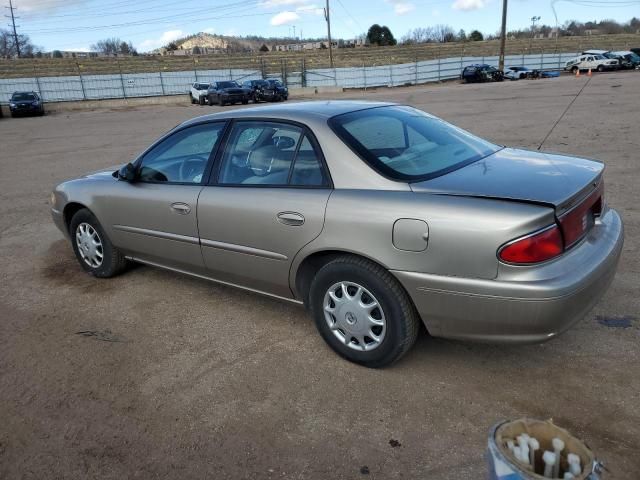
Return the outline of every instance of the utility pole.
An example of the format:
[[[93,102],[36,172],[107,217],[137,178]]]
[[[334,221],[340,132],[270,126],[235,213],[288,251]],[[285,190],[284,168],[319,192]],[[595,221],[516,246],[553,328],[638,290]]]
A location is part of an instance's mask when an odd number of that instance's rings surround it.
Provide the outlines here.
[[[506,38],[507,6],[508,0],[503,0],[502,20],[501,27],[500,49],[499,58],[499,70],[504,71],[505,44]]]
[[[535,25],[536,21],[538,21],[542,18],[539,16],[534,16],[532,17],[531,18],[531,23],[532,21],[530,40],[529,45],[529,51],[531,51],[533,37],[535,36]]]
[[[333,68],[334,64],[333,65],[332,46],[331,34],[330,23],[330,13],[329,0],[326,0],[326,7],[324,10],[325,18],[327,23],[328,33],[329,52],[330,64],[330,68]]]
[[[13,33],[14,39],[14,44],[16,48],[17,53],[17,57],[20,58],[21,53],[20,52],[20,47],[17,34],[15,20],[14,11],[15,9],[12,4],[12,0],[9,0],[9,7],[4,7],[9,9],[10,11],[10,16],[12,24]],[[6,17],[9,18],[9,16]]]

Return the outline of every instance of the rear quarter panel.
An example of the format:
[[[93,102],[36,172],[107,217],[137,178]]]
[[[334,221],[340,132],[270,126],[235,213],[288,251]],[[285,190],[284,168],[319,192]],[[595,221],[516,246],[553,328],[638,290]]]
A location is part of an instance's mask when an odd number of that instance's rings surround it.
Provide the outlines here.
[[[302,249],[292,264],[292,280],[300,264],[307,256],[319,251],[334,250],[355,253],[371,259],[388,269],[474,278],[492,279],[496,277],[498,270],[497,250],[503,243],[553,223],[554,213],[552,208],[529,204],[490,199],[405,192],[361,190],[335,190],[328,201],[324,228],[320,236]],[[396,221],[405,218],[423,220],[429,225],[428,247],[420,252],[400,250],[393,245],[393,226]]]

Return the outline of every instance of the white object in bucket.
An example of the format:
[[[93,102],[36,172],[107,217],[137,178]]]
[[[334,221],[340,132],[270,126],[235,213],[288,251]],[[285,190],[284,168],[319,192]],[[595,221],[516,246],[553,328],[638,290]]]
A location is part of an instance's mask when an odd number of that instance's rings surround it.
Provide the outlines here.
[[[529,464],[529,447],[528,442],[529,438],[530,438],[528,434],[522,434],[517,437],[518,442],[521,454],[521,461],[526,464]]]
[[[580,458],[578,455],[571,453],[570,452],[567,456],[567,461],[569,465],[570,474],[571,472],[574,476],[576,475],[580,475],[581,471],[582,471],[580,463]]]
[[[544,476],[548,478],[552,478],[553,470],[556,460],[556,456],[554,452],[549,451],[545,451],[543,455],[543,461],[545,465],[544,472]]]
[[[573,474],[569,472],[565,472],[564,475],[564,480],[574,480],[575,478]]]
[[[536,438],[531,437],[528,442],[530,450],[529,449],[530,463],[533,466],[535,466],[535,453],[540,447],[539,442]]]
[[[553,478],[559,478],[559,473],[561,453],[565,446],[565,442],[558,438],[552,438],[552,444],[556,457],[554,466],[553,471]]]

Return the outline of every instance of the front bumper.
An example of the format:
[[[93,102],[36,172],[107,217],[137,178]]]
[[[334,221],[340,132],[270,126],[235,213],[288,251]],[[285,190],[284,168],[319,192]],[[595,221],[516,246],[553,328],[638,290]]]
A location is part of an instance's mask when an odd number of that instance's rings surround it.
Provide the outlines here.
[[[10,112],[16,114],[26,114],[39,113],[43,110],[41,105],[33,106],[35,105],[17,105],[14,107],[10,107]]]
[[[51,208],[51,213],[52,219],[57,228],[69,239],[69,233],[65,221],[63,213],[55,208]]]
[[[498,277],[492,280],[449,277],[411,272],[392,271],[408,292],[430,333],[434,336],[470,340],[517,343],[532,343],[546,341],[565,331],[587,314],[604,294],[613,279],[622,249],[624,234],[622,222],[616,210],[607,210],[582,242],[557,259],[535,267],[523,267],[501,266]]]

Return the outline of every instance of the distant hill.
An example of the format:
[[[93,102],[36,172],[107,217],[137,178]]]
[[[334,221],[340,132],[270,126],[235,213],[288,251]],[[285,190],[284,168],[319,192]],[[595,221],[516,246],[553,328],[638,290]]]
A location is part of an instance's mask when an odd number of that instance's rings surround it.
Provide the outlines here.
[[[245,52],[258,51],[262,45],[266,45],[270,50],[273,45],[282,44],[293,43],[300,40],[284,37],[239,36],[226,36],[200,32],[176,40],[154,51],[153,53],[159,53],[164,50],[169,49],[186,50],[190,50],[196,47],[203,49],[218,50],[227,50],[230,52]],[[304,42],[322,41],[322,39],[309,39],[305,38]]]

